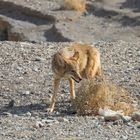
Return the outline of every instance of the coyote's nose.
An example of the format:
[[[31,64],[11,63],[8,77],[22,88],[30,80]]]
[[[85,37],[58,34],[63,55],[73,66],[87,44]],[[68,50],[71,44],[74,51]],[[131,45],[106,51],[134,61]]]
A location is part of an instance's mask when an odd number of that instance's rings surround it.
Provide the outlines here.
[[[76,79],[72,77],[73,80],[78,83],[83,79],[80,78]]]
[[[79,78],[77,82],[78,83],[83,79]]]
[[[78,80],[81,81],[83,79],[81,78]]]

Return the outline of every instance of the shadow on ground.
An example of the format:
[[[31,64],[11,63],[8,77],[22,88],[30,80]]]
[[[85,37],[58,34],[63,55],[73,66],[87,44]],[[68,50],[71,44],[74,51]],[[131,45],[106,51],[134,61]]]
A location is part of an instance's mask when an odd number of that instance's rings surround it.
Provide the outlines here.
[[[49,115],[53,115],[57,117],[61,116],[70,115],[74,115],[76,113],[73,108],[70,104],[70,101],[64,101],[60,102],[57,102],[55,108],[54,112],[49,114],[47,113],[47,109],[49,106],[49,104],[45,104],[41,103],[33,104],[26,105],[16,106],[11,107],[5,106],[0,108],[0,116],[5,115],[5,113],[9,113],[14,115],[15,114],[21,116],[19,115],[24,115],[28,113],[29,112],[34,115],[39,116],[41,116],[39,117],[46,115],[44,116]],[[36,111],[37,113],[37,114],[35,113]],[[57,113],[58,112],[60,113]]]
[[[48,15],[44,15],[44,18],[41,12],[40,14],[38,11],[32,10],[26,7],[23,7],[19,5],[14,5],[13,3],[9,2],[1,2],[0,9],[0,14],[13,19],[22,21],[32,23],[36,25],[42,25],[46,24],[44,25],[49,24],[55,22],[55,18],[51,17],[53,16]]]
[[[48,42],[69,42],[72,40],[69,39],[64,37],[61,33],[62,32],[57,31],[57,28],[56,30],[55,25],[53,25],[51,29],[50,27],[50,29],[45,31],[44,34],[44,36]]]
[[[127,1],[123,2],[121,7],[119,8],[128,8],[133,10],[133,12],[140,12],[140,0],[125,0]]]
[[[45,110],[48,106],[49,105],[43,104],[31,104],[29,105],[25,105],[17,106],[9,107],[5,106],[1,108],[0,109],[0,115],[4,115],[5,112],[8,112],[12,114],[22,115],[27,113],[28,112]]]
[[[106,20],[120,23],[122,26],[132,26],[130,27],[139,26],[140,24],[140,16],[135,17],[131,17],[128,15],[123,14],[117,11],[104,9],[105,8],[101,8],[95,5],[94,4],[94,3],[90,4],[88,6],[88,14],[92,14],[97,17],[106,19]],[[126,5],[124,4],[121,5],[124,7],[123,5]]]

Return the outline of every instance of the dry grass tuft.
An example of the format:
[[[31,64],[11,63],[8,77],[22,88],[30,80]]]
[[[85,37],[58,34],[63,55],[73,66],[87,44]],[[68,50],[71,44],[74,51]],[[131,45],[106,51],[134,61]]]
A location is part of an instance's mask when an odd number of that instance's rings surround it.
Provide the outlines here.
[[[128,115],[132,113],[134,111],[134,107],[132,106],[134,99],[124,88],[117,86],[113,84],[107,80],[105,80],[105,78],[98,77],[93,80],[84,80],[78,90],[76,98],[73,102],[73,106],[74,106],[76,110],[79,115],[92,115],[90,114],[98,115],[99,108],[104,108],[106,107],[115,111],[120,110],[122,110],[124,114],[124,115]]]
[[[65,9],[71,10],[82,11],[82,12],[86,10],[86,0],[64,0],[62,7]]]

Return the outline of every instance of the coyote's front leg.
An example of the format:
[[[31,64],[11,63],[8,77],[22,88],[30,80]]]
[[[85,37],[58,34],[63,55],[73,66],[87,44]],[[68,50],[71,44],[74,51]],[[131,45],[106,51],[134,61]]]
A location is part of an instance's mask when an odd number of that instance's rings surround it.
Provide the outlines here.
[[[72,99],[75,99],[75,93],[74,84],[74,80],[70,78],[69,79],[70,91],[70,95]]]
[[[54,91],[52,98],[50,106],[48,110],[49,112],[53,112],[55,105],[57,93],[59,88],[60,80],[59,78],[54,78],[54,89],[53,93]]]

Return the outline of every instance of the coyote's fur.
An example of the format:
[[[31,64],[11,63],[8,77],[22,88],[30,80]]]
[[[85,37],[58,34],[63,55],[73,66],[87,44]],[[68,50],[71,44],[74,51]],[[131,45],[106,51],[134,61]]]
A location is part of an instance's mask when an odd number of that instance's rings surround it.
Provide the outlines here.
[[[96,48],[86,44],[74,43],[74,44],[68,47],[62,49],[55,54],[53,55],[52,64],[52,69],[54,73],[54,91],[51,103],[49,110],[51,113],[54,109],[54,108],[56,100],[56,95],[58,91],[59,85],[61,79],[64,78],[69,80],[70,88],[70,94],[72,99],[76,98],[75,97],[74,82],[75,81],[79,83],[82,79],[82,78],[86,78],[87,79],[92,78],[96,75],[100,75],[101,73],[100,52],[99,54],[99,52]]]

